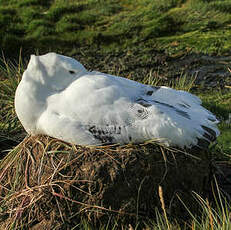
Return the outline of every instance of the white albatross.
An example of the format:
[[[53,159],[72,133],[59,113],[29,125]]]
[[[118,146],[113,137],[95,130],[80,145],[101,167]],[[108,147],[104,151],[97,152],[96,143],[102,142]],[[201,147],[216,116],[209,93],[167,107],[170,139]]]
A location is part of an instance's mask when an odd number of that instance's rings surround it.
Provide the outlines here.
[[[15,99],[15,108],[18,117],[27,132],[32,135],[43,134],[51,136],[73,144],[88,145],[98,145],[116,143],[124,144],[132,142],[139,143],[152,139],[158,139],[167,146],[177,146],[183,148],[191,148],[195,146],[203,148],[208,146],[210,142],[214,142],[219,133],[217,126],[218,121],[213,114],[201,106],[201,100],[197,97],[187,92],[166,87],[157,87],[143,84],[124,78],[94,71],[92,72],[87,71],[82,64],[72,58],[53,53],[50,53],[40,56],[31,55],[29,63],[16,90]]]

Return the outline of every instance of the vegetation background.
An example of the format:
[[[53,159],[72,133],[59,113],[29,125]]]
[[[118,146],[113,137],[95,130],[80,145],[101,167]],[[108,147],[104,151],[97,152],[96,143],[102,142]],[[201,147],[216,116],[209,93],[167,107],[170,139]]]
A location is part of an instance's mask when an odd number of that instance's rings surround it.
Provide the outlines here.
[[[2,53],[0,73],[0,150],[11,148],[21,141],[25,134],[14,112],[14,92],[31,53],[41,54],[51,51],[75,57],[89,69],[93,69],[127,77],[149,84],[163,84],[182,89],[189,90],[202,98],[205,107],[215,113],[221,122],[219,126],[222,132],[215,147],[216,159],[225,160],[226,164],[230,164],[231,144],[230,116],[231,112],[231,76],[229,69],[231,62],[230,50],[231,46],[231,0],[225,0],[95,0],[0,0],[0,46]],[[158,225],[160,230],[163,226],[168,227],[167,220],[163,218],[162,227]],[[205,224],[202,217],[199,227]],[[230,215],[222,211],[221,216]],[[220,225],[217,220],[217,230]],[[194,223],[198,223],[197,218]],[[3,150],[2,155],[6,154]]]
[[[93,48],[105,51],[115,51],[127,49],[133,49],[136,45],[144,50],[149,48],[164,51],[170,54],[176,53],[180,51],[187,52],[202,52],[208,54],[223,54],[229,52],[231,45],[229,40],[231,27],[230,20],[231,5],[229,0],[161,0],[157,1],[145,0],[126,0],[122,1],[116,0],[81,0],[75,1],[55,0],[22,0],[18,1],[14,0],[0,0],[0,43],[5,54],[13,54],[17,55],[19,47],[23,47],[23,52],[29,53],[33,52],[37,49],[40,52],[46,52],[52,50],[64,52],[77,50],[81,47],[87,46]]]

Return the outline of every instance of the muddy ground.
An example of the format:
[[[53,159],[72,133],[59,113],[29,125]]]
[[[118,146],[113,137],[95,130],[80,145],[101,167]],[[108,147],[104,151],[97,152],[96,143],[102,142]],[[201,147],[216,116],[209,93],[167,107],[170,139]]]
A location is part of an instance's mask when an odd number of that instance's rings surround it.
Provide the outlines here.
[[[74,57],[86,66],[90,70],[94,70],[119,75],[125,77],[130,77],[135,80],[141,81],[148,76],[152,71],[152,76],[161,78],[163,84],[167,84],[170,79],[174,79],[185,74],[196,77],[195,83],[197,88],[202,89],[220,88],[223,89],[227,86],[231,86],[231,75],[228,68],[231,64],[231,53],[224,56],[211,56],[203,54],[187,53],[189,54],[180,54],[176,56],[171,56],[167,55],[163,52],[152,50],[150,50],[144,54],[143,50],[138,49],[133,51],[127,50],[123,52],[116,53],[102,54],[101,52],[85,50],[80,50],[72,55]]]

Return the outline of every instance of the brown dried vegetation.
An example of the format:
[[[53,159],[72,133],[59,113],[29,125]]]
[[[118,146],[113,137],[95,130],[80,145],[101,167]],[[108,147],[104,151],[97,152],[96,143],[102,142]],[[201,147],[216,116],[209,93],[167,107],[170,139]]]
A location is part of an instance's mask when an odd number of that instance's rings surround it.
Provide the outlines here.
[[[207,186],[207,179],[209,172],[208,156],[204,159],[196,157],[181,151],[167,148],[155,143],[147,143],[139,145],[86,147],[71,145],[46,136],[37,137],[28,137],[4,158],[1,164],[0,175],[0,202],[1,206],[0,223],[0,229],[19,228],[28,228],[35,229],[40,225],[50,230],[51,226],[56,229],[64,229],[77,225],[82,217],[86,218],[97,223],[110,215],[127,219],[131,222],[155,216],[156,207],[162,208],[158,195],[158,186],[162,187],[164,192],[166,209],[168,213],[174,216],[182,212],[183,207],[177,196],[181,197],[185,204],[191,207],[192,212],[196,212],[198,205],[190,192],[194,191],[202,196]],[[199,157],[203,157],[202,152]]]

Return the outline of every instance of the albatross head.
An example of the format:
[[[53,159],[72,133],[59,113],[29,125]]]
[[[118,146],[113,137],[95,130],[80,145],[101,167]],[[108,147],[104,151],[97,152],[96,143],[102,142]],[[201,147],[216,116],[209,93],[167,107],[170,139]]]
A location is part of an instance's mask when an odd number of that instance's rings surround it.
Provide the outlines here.
[[[48,53],[40,56],[31,55],[31,57],[27,68],[27,72],[26,76],[28,76],[39,83],[40,83],[46,87],[50,88],[56,91],[61,91],[66,88],[69,84],[85,73],[88,72],[83,65],[77,61],[75,59],[54,53]]]

